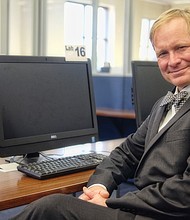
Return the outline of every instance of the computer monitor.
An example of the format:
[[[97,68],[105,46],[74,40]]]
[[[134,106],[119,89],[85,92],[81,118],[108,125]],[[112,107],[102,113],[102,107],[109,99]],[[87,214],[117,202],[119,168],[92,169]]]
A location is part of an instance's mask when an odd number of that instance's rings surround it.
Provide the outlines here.
[[[86,61],[66,61],[61,57],[48,57],[26,56],[0,56],[0,157],[12,156],[25,154],[30,155],[43,151],[77,144],[90,143],[97,141],[98,133],[94,96],[92,80],[91,63],[89,59]]]
[[[134,106],[136,117],[136,121],[137,127],[139,127],[149,114],[154,104],[160,97],[164,96],[167,92],[167,91],[172,90],[174,86],[166,81],[162,76],[157,63],[156,61],[132,61],[132,93]]]

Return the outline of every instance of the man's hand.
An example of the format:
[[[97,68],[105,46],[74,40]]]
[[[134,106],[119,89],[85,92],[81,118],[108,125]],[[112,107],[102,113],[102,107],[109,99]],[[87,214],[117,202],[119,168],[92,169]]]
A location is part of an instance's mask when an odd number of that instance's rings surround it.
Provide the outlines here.
[[[93,186],[89,188],[85,187],[83,187],[83,194],[80,195],[79,198],[80,199],[90,202],[95,204],[100,205],[107,207],[106,202],[107,198],[108,200],[109,195],[108,191],[102,187],[100,186]]]

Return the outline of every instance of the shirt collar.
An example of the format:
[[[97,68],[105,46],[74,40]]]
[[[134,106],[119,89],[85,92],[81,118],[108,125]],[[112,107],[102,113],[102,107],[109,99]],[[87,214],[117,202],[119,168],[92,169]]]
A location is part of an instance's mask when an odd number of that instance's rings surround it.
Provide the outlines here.
[[[180,91],[187,91],[190,96],[190,85],[187,86]],[[177,94],[178,92],[178,91],[176,86],[175,93],[173,94]]]
[[[188,92],[187,98],[189,98],[190,96],[190,85],[187,86],[180,91],[184,91]],[[178,92],[177,88],[176,86],[175,93],[173,94],[177,94]]]

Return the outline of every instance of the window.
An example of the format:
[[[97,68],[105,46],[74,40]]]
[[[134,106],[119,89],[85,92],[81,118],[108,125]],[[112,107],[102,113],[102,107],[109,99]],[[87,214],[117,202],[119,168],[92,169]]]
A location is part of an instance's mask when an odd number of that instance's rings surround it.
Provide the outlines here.
[[[127,41],[125,39],[125,23],[129,21],[125,16],[125,9],[130,9],[130,1],[124,0],[113,1],[103,0],[96,1],[92,0],[18,0],[0,0],[0,19],[1,23],[0,28],[1,32],[0,37],[0,54],[19,55],[55,56],[65,56],[65,45],[73,44],[74,45],[85,45],[87,57],[92,59],[92,67],[93,73],[97,73],[105,63],[111,66],[110,74],[122,75],[125,62],[126,62],[129,67],[129,61],[124,60],[124,45]]]
[[[151,43],[149,39],[149,36],[150,30],[155,20],[151,20],[149,19],[143,18],[141,24],[141,32],[140,41],[139,58],[142,60],[152,60],[152,61],[156,60],[155,52],[154,51]]]
[[[92,56],[92,34],[93,28],[92,30],[93,22],[93,9],[91,5],[68,2],[66,2],[64,8],[64,25],[65,45],[85,45],[87,54],[87,57],[91,58]],[[98,68],[99,68],[104,65],[104,62],[107,62],[108,58],[107,54],[108,54],[109,41],[107,36],[108,32],[107,28],[108,26],[108,8],[102,7],[98,7],[97,26],[97,64]]]
[[[75,3],[66,2],[64,8],[64,29],[65,41],[65,45],[85,45],[86,47],[87,56],[91,59],[92,43],[92,6]]]

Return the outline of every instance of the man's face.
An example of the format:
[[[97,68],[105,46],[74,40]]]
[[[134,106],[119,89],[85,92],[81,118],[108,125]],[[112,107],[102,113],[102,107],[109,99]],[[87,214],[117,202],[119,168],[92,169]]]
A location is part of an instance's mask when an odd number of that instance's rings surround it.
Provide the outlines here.
[[[179,90],[190,84],[190,35],[188,31],[186,22],[181,18],[176,18],[161,26],[161,27],[156,30],[153,40],[154,47],[158,61],[159,67],[163,76],[166,80],[179,88]]]

